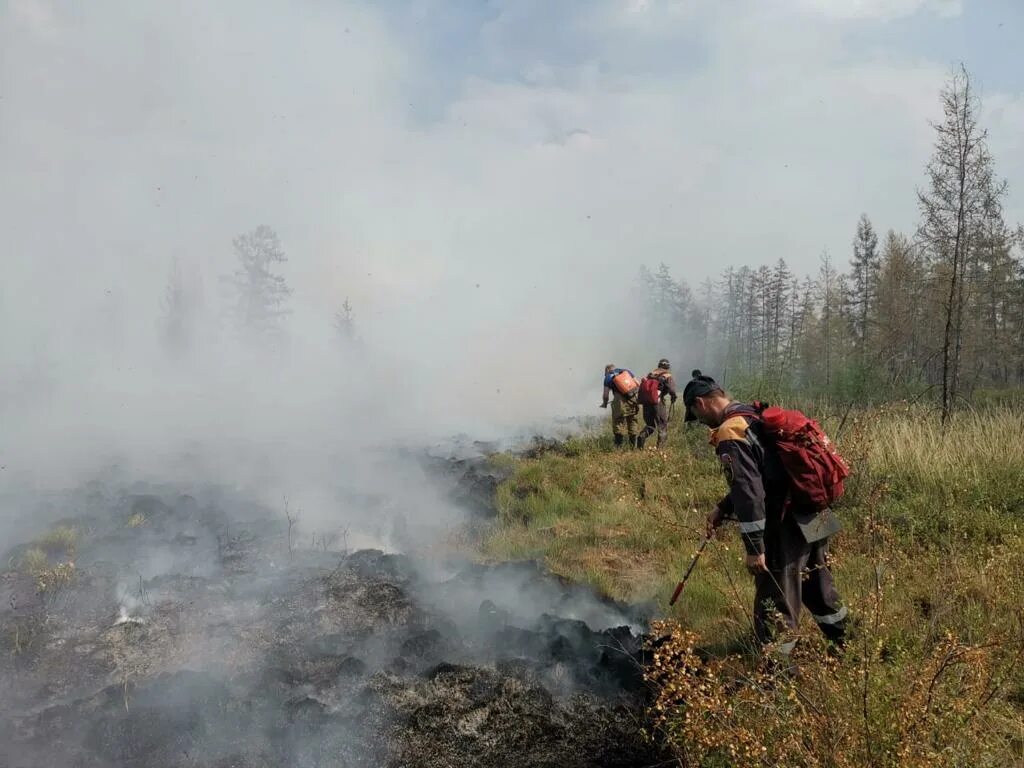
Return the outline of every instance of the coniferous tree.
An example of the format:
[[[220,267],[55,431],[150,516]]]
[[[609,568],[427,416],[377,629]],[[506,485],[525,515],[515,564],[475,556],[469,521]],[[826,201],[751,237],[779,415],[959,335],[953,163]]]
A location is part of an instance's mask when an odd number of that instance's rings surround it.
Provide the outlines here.
[[[235,291],[234,315],[240,331],[252,339],[267,339],[277,337],[281,332],[281,321],[289,313],[285,305],[291,291],[282,275],[276,274],[275,269],[287,260],[276,232],[268,226],[262,225],[249,232],[234,238],[233,245],[239,266],[228,279]]]
[[[878,238],[866,214],[862,214],[857,226],[857,230],[853,245],[853,257],[851,261],[851,305],[853,312],[853,326],[855,342],[857,346],[861,365],[866,363],[869,340],[869,326],[877,290],[877,285],[880,262],[877,249]]]

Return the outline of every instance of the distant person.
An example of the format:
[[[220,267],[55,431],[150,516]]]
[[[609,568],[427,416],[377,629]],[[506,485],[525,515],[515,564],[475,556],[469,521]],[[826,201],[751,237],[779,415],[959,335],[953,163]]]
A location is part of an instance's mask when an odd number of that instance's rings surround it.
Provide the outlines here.
[[[713,378],[698,374],[684,387],[685,421],[697,420],[712,428],[711,440],[730,490],[707,517],[707,532],[710,537],[726,518],[737,518],[746,553],[745,564],[755,580],[754,620],[756,637],[763,643],[771,641],[779,629],[796,630],[802,604],[809,610],[822,633],[839,647],[844,643],[847,624],[847,608],[841,604],[827,561],[827,537],[839,530],[828,510],[819,511],[795,500],[794,483],[778,455],[765,438],[765,425],[760,408],[731,400]],[[781,650],[791,650],[792,642]]]
[[[662,449],[667,445],[669,424],[672,406],[678,398],[674,378],[670,371],[670,362],[664,358],[658,361],[657,367],[646,375],[640,386],[639,400],[641,404],[645,426],[638,436],[638,448],[643,448],[646,440],[657,431],[657,449]]]
[[[629,447],[636,448],[639,432],[638,416],[640,411],[638,399],[639,383],[629,369],[618,368],[613,364],[608,364],[605,368],[602,408],[607,408],[611,397],[613,434],[615,447],[622,447],[627,439]]]

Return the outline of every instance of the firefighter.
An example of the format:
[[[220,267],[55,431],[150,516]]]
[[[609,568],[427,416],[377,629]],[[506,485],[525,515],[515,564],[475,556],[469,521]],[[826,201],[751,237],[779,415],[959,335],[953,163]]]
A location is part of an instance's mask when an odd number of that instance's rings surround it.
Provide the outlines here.
[[[809,543],[797,520],[817,513],[786,505],[790,481],[778,458],[760,437],[759,414],[755,407],[732,401],[712,377],[698,375],[687,384],[683,393],[686,421],[699,421],[712,429],[711,441],[730,490],[707,518],[707,533],[710,538],[726,518],[738,519],[742,540],[746,551],[745,564],[755,581],[754,623],[756,636],[761,643],[771,642],[779,632],[797,629],[801,606],[806,607],[825,636],[837,646],[843,647],[847,627],[847,608],[841,604],[828,564],[826,537]],[[794,641],[780,645],[780,651],[789,652]]]
[[[602,408],[607,408],[609,404],[609,396],[611,396],[612,422],[615,447],[622,447],[628,437],[628,447],[636,448],[639,431],[638,418],[640,409],[637,396],[639,386],[630,370],[618,368],[613,364],[608,364],[605,368]]]
[[[667,359],[662,358],[655,369],[646,375],[646,379],[658,382],[659,388],[659,395],[656,403],[643,402],[642,409],[645,426],[639,435],[637,443],[639,448],[643,448],[645,441],[657,431],[657,449],[663,449],[667,443],[669,423],[671,414],[671,406],[677,399],[677,393],[674,378],[670,371],[670,363]]]

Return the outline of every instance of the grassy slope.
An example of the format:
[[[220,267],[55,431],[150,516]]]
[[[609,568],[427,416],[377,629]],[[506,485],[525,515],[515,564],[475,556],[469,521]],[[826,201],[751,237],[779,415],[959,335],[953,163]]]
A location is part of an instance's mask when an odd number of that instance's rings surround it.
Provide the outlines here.
[[[864,717],[885,719],[887,707],[928,670],[921,660],[940,652],[943,643],[954,642],[992,648],[998,717],[984,725],[992,734],[992,765],[1012,764],[1019,758],[1024,730],[1019,704],[1024,697],[1023,664],[1011,663],[1021,640],[1024,570],[1024,417],[1010,409],[960,417],[945,436],[928,413],[894,406],[847,417],[838,444],[857,470],[839,512],[846,529],[834,544],[838,586],[863,626],[857,641],[864,645],[857,664],[879,664],[877,710]],[[557,573],[592,584],[611,596],[634,601],[653,600],[662,608],[700,539],[704,516],[725,490],[703,428],[675,423],[668,451],[621,452],[612,450],[608,427],[570,441],[562,452],[514,461],[514,475],[499,490],[500,523],[482,545],[486,556],[498,559],[539,558]],[[749,636],[752,589],[741,563],[742,546],[731,529],[707,550],[683,597],[669,614],[704,647],[719,657]],[[824,419],[826,428],[835,434],[840,418]],[[965,680],[948,694],[966,696]],[[865,743],[863,759],[878,762]]]

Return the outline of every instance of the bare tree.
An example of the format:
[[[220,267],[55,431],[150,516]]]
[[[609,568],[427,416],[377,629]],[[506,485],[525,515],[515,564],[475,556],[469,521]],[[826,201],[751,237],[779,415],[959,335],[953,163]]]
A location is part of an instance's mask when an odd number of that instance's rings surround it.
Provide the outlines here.
[[[962,65],[941,91],[943,119],[933,125],[937,135],[934,153],[926,168],[927,189],[918,191],[921,220],[918,231],[922,243],[941,273],[946,286],[941,357],[942,421],[946,424],[953,409],[959,391],[967,275],[981,227],[987,213],[998,205],[1006,190],[1006,182],[997,182],[993,176],[993,162],[987,147],[987,132],[978,125],[979,100],[967,71]]]

